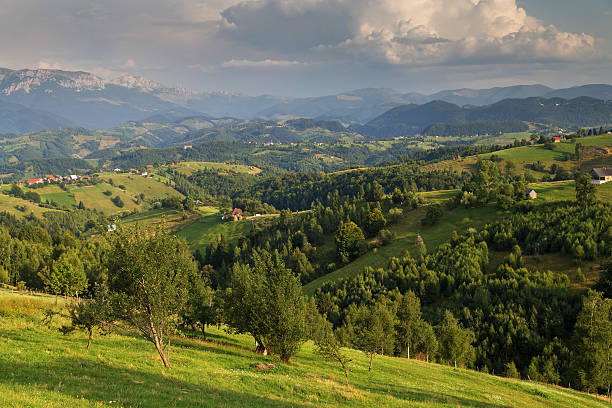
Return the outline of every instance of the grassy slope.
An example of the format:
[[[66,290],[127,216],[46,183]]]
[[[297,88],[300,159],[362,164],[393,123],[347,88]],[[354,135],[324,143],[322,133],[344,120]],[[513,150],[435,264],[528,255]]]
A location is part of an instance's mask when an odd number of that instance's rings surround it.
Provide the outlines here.
[[[37,217],[42,217],[43,213],[49,211],[58,211],[58,210],[47,208],[41,207],[29,201],[14,197],[2,194],[0,194],[0,211],[5,211],[11,214],[16,216],[17,218],[21,218],[26,215],[30,215],[32,212]],[[22,212],[15,207],[18,206],[25,206],[26,210]]]
[[[390,227],[397,235],[397,239],[391,243],[368,253],[339,269],[323,276],[305,285],[303,289],[305,294],[312,295],[323,284],[329,281],[356,275],[362,271],[365,266],[378,267],[384,267],[390,257],[399,256],[404,249],[411,251],[415,248],[414,244],[417,235],[421,235],[426,246],[431,250],[450,239],[451,232],[455,230],[460,233],[470,228],[477,228],[491,221],[503,213],[491,207],[479,208],[459,208],[447,213],[441,221],[435,225],[424,227],[420,224],[425,214],[425,208],[421,207],[417,210],[406,213],[398,224]],[[444,191],[444,195],[449,193]]]
[[[191,248],[202,247],[211,243],[220,235],[224,235],[227,241],[231,242],[236,240],[240,237],[246,235],[252,228],[252,222],[245,220],[238,222],[226,221],[222,221],[217,213],[217,209],[210,207],[201,207],[200,210],[204,215],[196,221],[186,226],[178,231],[177,235],[185,239]]]
[[[528,186],[534,189],[538,194],[537,200],[553,201],[566,200],[575,200],[575,181],[558,181],[560,182],[538,183],[533,183]],[[602,201],[607,202],[612,202],[612,183],[607,183],[602,185],[595,185],[597,198]]]
[[[169,355],[174,368],[164,369],[152,345],[129,333],[96,337],[90,351],[85,348],[86,338],[83,332],[65,336],[56,331],[57,321],[51,329],[42,324],[42,309],[53,305],[53,299],[10,295],[0,291],[0,342],[4,345],[0,357],[0,393],[3,408],[100,407],[310,407],[458,407],[500,408],[505,407],[609,407],[604,400],[565,389],[530,382],[506,379],[462,369],[398,358],[375,357],[373,372],[367,372],[367,358],[360,352],[348,351],[353,360],[349,384],[345,383],[339,366],[314,354],[312,345],[308,342],[289,364],[279,364],[275,358],[257,355],[252,352],[252,339],[246,336],[231,336],[221,331],[211,330],[208,342],[188,338],[175,339]],[[250,365],[260,362],[277,364],[273,371],[255,371]]]
[[[232,164],[208,162],[193,162],[185,161],[187,162],[182,162],[169,166],[170,168],[188,176],[199,170],[205,169],[212,170],[218,170],[222,172],[244,173],[254,175],[262,172],[259,168],[252,166]]]
[[[384,267],[391,256],[399,256],[404,249],[413,250],[416,236],[420,234],[429,250],[433,250],[439,245],[448,241],[453,230],[460,233],[470,227],[477,228],[503,215],[503,211],[497,210],[490,206],[483,208],[461,208],[454,210],[445,216],[441,222],[433,226],[425,227],[421,226],[421,220],[424,216],[425,209],[421,208],[406,214],[398,224],[390,227],[397,235],[397,239],[388,245],[368,253],[339,269],[323,276],[304,286],[304,294],[313,295],[317,288],[329,281],[356,275],[362,271],[365,266]],[[546,183],[533,183],[529,186],[537,191],[538,196],[534,203],[540,203],[563,200],[575,200],[575,181],[562,181]],[[548,256],[541,256],[537,259],[527,259],[528,264],[535,269],[549,269],[555,272],[567,273],[574,282],[577,266],[570,257],[554,254],[555,262],[542,261]],[[457,194],[458,190],[440,190],[420,194],[428,201],[435,202],[442,202]],[[612,202],[612,182],[596,186],[598,200]],[[594,282],[597,276],[591,268],[596,267],[596,263],[587,263],[581,267],[583,272],[587,277],[587,281],[582,283],[573,282],[575,287],[582,287],[590,282]],[[492,260],[491,264],[495,267],[500,263]],[[499,254],[500,262],[506,254]],[[546,268],[541,267],[546,264]]]
[[[585,137],[576,140],[576,142],[567,141],[555,144],[552,151],[541,145],[525,146],[508,149],[496,152],[479,155],[479,157],[485,158],[489,157],[493,154],[506,160],[512,161],[517,165],[517,169],[523,169],[525,164],[541,161],[548,169],[553,163],[572,171],[576,168],[576,161],[564,160],[569,154],[573,154],[575,150],[575,144],[580,143],[584,146],[597,146],[612,147],[612,135],[607,135]],[[460,172],[466,170],[472,170],[477,160],[476,156],[471,156],[456,160],[448,160],[424,166],[424,170],[452,170]],[[608,163],[607,159],[603,158],[599,158],[591,163],[586,163],[586,166],[600,165]],[[531,172],[537,176],[541,176],[545,173]]]
[[[95,209],[102,212],[106,215],[114,215],[135,209],[142,210],[148,209],[152,200],[175,196],[183,199],[182,195],[171,187],[155,179],[147,178],[136,175],[108,173],[101,173],[100,177],[104,182],[94,185],[85,185],[67,184],[68,191],[63,190],[57,185],[47,185],[33,189],[22,187],[24,192],[33,191],[39,193],[42,201],[53,201],[69,209],[75,208],[81,200],[86,208]],[[6,210],[12,213],[7,199],[3,198],[0,202],[0,210]],[[117,207],[110,199],[118,195],[124,203],[124,208]],[[38,210],[39,207],[31,203],[23,205],[28,206],[27,214],[31,213],[29,207],[33,207],[36,215],[49,209]],[[137,205],[135,201],[140,194],[144,194],[144,200]],[[11,185],[3,185],[2,190],[9,190]],[[102,193],[106,191],[111,191],[110,197]],[[108,183],[109,178],[113,180],[114,186]]]

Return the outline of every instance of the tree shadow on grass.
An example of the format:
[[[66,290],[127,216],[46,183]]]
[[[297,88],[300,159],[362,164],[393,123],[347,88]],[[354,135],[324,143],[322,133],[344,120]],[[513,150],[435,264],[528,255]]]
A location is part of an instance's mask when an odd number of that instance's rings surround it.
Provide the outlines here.
[[[103,362],[94,362],[72,357],[66,357],[57,360],[54,364],[29,364],[18,362],[10,365],[0,366],[0,382],[10,387],[22,386],[38,395],[48,390],[48,403],[53,406],[55,392],[79,400],[84,399],[93,403],[107,404],[111,401],[119,406],[158,407],[244,407],[303,407],[307,405],[231,390],[223,386],[221,380],[215,385],[178,380],[172,370],[158,374],[132,368],[112,366]]]

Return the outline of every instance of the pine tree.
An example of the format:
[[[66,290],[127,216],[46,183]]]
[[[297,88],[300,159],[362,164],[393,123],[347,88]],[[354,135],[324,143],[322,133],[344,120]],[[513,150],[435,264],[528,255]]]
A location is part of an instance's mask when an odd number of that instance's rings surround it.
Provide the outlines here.
[[[574,363],[583,389],[593,392],[604,388],[609,394],[612,381],[612,299],[604,298],[600,292],[590,290],[583,299],[583,304],[574,328]]]

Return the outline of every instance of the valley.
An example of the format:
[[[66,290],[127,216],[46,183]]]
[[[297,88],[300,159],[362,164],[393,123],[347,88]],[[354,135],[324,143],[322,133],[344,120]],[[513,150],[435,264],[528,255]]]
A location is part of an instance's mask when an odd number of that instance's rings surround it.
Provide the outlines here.
[[[612,131],[607,102],[583,97],[566,100],[539,97],[499,101],[478,108],[437,101],[391,107],[366,123],[347,123],[334,118],[218,118],[185,108],[155,109],[147,117],[93,130],[77,127],[1,135],[0,153],[0,337],[11,350],[1,365],[21,368],[0,386],[12,406],[101,406],[116,404],[127,406],[191,406],[207,395],[211,406],[405,406],[509,406],[557,406],[562,407],[603,406],[606,390],[596,363],[601,356],[579,342],[589,338],[587,309],[596,304],[600,331],[605,332],[610,279],[612,183],[594,184],[594,167],[603,175],[612,164]],[[104,92],[126,84],[150,95],[160,86],[126,79],[87,92]],[[165,90],[163,103],[173,103],[187,95]],[[61,386],[45,380],[49,367],[58,375]],[[579,370],[591,370],[592,378],[578,375]],[[578,110],[584,114],[573,118],[566,113]],[[282,101],[285,110],[296,101]]]

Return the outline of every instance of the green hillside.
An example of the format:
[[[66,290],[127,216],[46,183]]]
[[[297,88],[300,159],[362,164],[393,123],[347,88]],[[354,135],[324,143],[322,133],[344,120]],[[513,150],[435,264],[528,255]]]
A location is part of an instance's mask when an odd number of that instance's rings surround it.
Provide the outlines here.
[[[527,169],[527,165],[533,164],[539,161],[548,170],[553,164],[572,172],[578,170],[578,163],[573,156],[575,152],[576,144],[580,143],[584,148],[579,171],[588,172],[594,167],[612,165],[612,134],[579,138],[573,141],[569,140],[554,144],[550,149],[543,145],[533,145],[517,147],[479,155],[465,157],[458,159],[441,161],[424,166],[424,170],[451,170],[459,172],[466,170],[473,170],[478,158],[489,158],[493,155],[507,162],[512,162],[518,172],[528,171],[537,178],[541,178],[549,173]]]
[[[420,361],[377,356],[371,373],[367,370],[368,360],[362,352],[347,351],[351,358],[349,382],[345,381],[339,365],[323,359],[314,353],[311,343],[305,344],[290,364],[280,364],[274,357],[255,355],[251,338],[211,329],[208,342],[192,337],[174,337],[170,352],[173,368],[164,370],[153,346],[129,331],[105,336],[95,336],[91,350],[86,350],[86,337],[83,333],[63,335],[57,330],[61,319],[55,319],[50,328],[43,323],[43,310],[53,306],[54,300],[50,297],[16,295],[0,290],[0,340],[4,346],[0,359],[0,392],[3,408],[100,407],[323,407],[474,407],[487,408],[520,407],[537,408],[542,407],[609,407],[605,400],[562,388],[531,382],[507,379],[486,374]],[[259,363],[271,363],[277,367],[269,371],[259,371],[251,366]]]
[[[179,229],[177,233],[178,236],[185,239],[191,248],[203,248],[214,241],[222,235],[230,242],[235,242],[239,237],[247,235],[252,229],[253,225],[251,221],[245,220],[237,222],[221,220],[217,208],[207,207],[201,207],[199,211],[202,215],[198,220]]]
[[[155,179],[142,177],[138,175],[107,173],[99,173],[99,179],[103,181],[92,185],[82,184],[67,184],[65,190],[54,184],[31,188],[23,188],[24,192],[35,192],[39,194],[43,203],[47,201],[56,203],[60,208],[73,209],[81,202],[87,209],[94,209],[108,216],[112,216],[133,210],[143,211],[149,209],[153,201],[174,196],[183,198],[182,194],[170,187]],[[110,200],[115,197],[120,197],[124,204],[121,208]],[[3,190],[11,189],[9,185],[4,185]]]
[[[29,215],[33,213],[37,217],[41,217],[44,212],[51,211],[58,211],[54,209],[46,208],[42,207],[32,202],[23,199],[2,194],[0,194],[0,211],[5,211],[19,218]]]
[[[187,176],[191,175],[196,171],[205,169],[210,170],[217,170],[221,173],[244,173],[254,175],[262,172],[259,168],[252,166],[210,162],[204,162],[184,161],[167,167]]]

